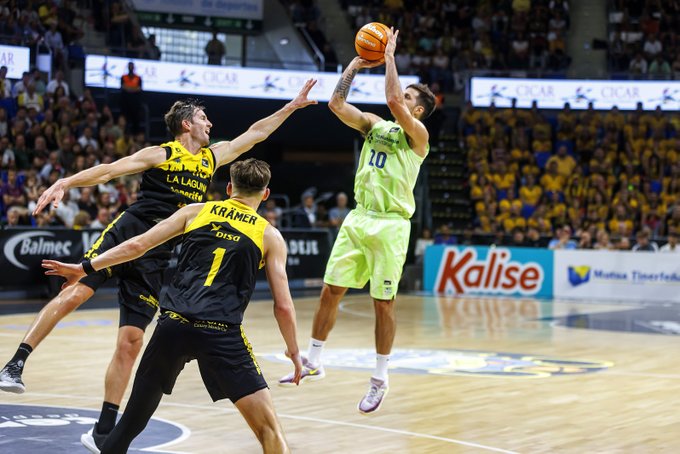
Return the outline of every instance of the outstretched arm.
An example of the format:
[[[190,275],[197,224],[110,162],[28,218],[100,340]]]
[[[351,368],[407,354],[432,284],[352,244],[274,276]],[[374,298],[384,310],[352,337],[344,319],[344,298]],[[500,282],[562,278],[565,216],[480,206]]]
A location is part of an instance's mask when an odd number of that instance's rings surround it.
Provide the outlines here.
[[[274,301],[274,314],[283,338],[286,344],[286,354],[291,360],[295,367],[295,375],[294,382],[298,384],[301,377],[302,365],[296,337],[296,316],[293,301],[290,293],[286,271],[287,251],[285,242],[279,231],[270,225],[266,227],[264,239],[264,248],[267,277]]]
[[[70,177],[57,180],[52,186],[42,193],[34,210],[33,215],[40,213],[48,204],[52,203],[53,208],[57,208],[66,190],[76,187],[86,187],[104,183],[121,176],[140,172],[166,161],[166,152],[164,148],[157,146],[152,146],[140,150],[134,154],[108,164],[101,164],[77,173]]]
[[[309,79],[305,84],[297,96],[282,108],[273,114],[256,122],[244,133],[230,141],[223,141],[215,143],[210,147],[214,152],[217,162],[218,167],[231,162],[237,158],[242,154],[248,151],[256,144],[265,140],[296,110],[301,109],[313,104],[317,104],[317,100],[310,100],[306,98],[317,81],[313,79]]]
[[[149,250],[183,233],[187,225],[191,223],[205,204],[192,204],[182,208],[144,233],[129,239],[90,260],[91,267],[96,271],[136,259],[140,257]],[[47,269],[45,274],[62,276],[67,279],[62,288],[70,286],[86,275],[86,271],[81,263],[77,264],[68,264],[52,260],[42,260],[42,266]]]
[[[350,63],[344,71],[332,95],[328,105],[332,112],[344,123],[354,129],[358,130],[364,135],[368,133],[374,124],[382,119],[378,116],[371,113],[363,112],[356,107],[346,102],[351,86],[353,80],[360,69],[375,67],[381,65],[383,61],[370,62],[359,57],[355,57]]]
[[[425,157],[427,153],[427,146],[429,135],[423,123],[414,117],[410,111],[405,101],[405,94],[402,90],[399,80],[394,55],[399,31],[394,32],[391,28],[387,33],[388,35],[388,42],[385,52],[385,63],[386,67],[385,86],[387,104],[392,114],[403,129],[409,139],[412,149],[420,156]],[[410,92],[406,96],[411,96]]]

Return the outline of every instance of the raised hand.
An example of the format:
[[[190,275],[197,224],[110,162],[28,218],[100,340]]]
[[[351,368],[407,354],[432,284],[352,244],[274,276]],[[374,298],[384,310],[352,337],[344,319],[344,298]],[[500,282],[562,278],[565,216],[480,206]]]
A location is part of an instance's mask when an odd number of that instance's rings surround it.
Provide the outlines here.
[[[46,206],[52,203],[53,208],[57,208],[64,195],[65,187],[63,180],[58,180],[54,184],[44,191],[40,197],[32,214],[35,216],[41,212]]]
[[[63,263],[58,261],[45,259],[42,262],[41,266],[47,270],[44,274],[59,276],[66,278],[66,282],[60,287],[63,289],[77,283],[82,277],[87,276],[80,264],[73,264]]]
[[[296,109],[303,108],[313,104],[318,104],[318,100],[311,100],[307,98],[310,91],[318,81],[314,79],[308,79],[296,97],[289,104]]]
[[[385,55],[388,56],[393,57],[396,49],[397,41],[399,30],[394,31],[392,26],[387,32],[388,41],[385,50]]]

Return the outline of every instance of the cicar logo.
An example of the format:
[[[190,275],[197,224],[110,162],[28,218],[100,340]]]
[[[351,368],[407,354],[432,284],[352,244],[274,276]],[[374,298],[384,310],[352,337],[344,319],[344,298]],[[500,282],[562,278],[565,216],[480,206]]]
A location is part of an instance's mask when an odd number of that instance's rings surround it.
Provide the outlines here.
[[[477,251],[472,248],[467,248],[460,251],[454,248],[450,248],[445,250],[442,256],[434,288],[436,293],[445,294],[460,294],[480,292],[491,293],[533,295],[540,291],[544,280],[544,272],[542,267],[534,262],[521,263],[513,260],[509,249],[501,248],[489,249],[485,260],[477,260]]]

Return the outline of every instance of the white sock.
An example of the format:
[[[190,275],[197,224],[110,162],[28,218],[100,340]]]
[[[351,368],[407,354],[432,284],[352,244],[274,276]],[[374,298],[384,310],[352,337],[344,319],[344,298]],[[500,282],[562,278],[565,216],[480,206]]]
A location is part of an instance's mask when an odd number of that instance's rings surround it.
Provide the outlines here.
[[[317,367],[321,366],[321,356],[323,348],[325,341],[321,341],[310,337],[310,341],[309,345],[307,358],[309,363],[313,366]]]
[[[373,377],[382,380],[386,383],[388,382],[388,373],[389,359],[389,355],[385,355],[377,354],[376,357],[376,368]]]

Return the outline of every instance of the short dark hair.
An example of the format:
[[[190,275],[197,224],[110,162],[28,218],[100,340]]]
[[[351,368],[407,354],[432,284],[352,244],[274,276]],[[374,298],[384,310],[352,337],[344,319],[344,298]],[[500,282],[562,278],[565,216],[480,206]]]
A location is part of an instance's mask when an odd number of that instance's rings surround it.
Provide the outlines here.
[[[234,162],[230,168],[230,174],[232,186],[236,191],[245,195],[251,195],[259,192],[265,189],[268,185],[271,178],[270,166],[266,162],[253,158],[249,158],[245,160]]]
[[[197,109],[198,110],[205,110],[205,108],[201,102],[196,99],[187,99],[185,100],[176,101],[165,115],[164,117],[166,125],[170,133],[175,137],[182,133],[182,123],[185,119],[191,121]]]
[[[419,119],[423,120],[427,118],[431,115],[435,108],[435,95],[426,84],[418,83],[413,84],[409,84],[406,88],[411,88],[415,89],[418,93],[416,103],[424,108],[424,112]]]

